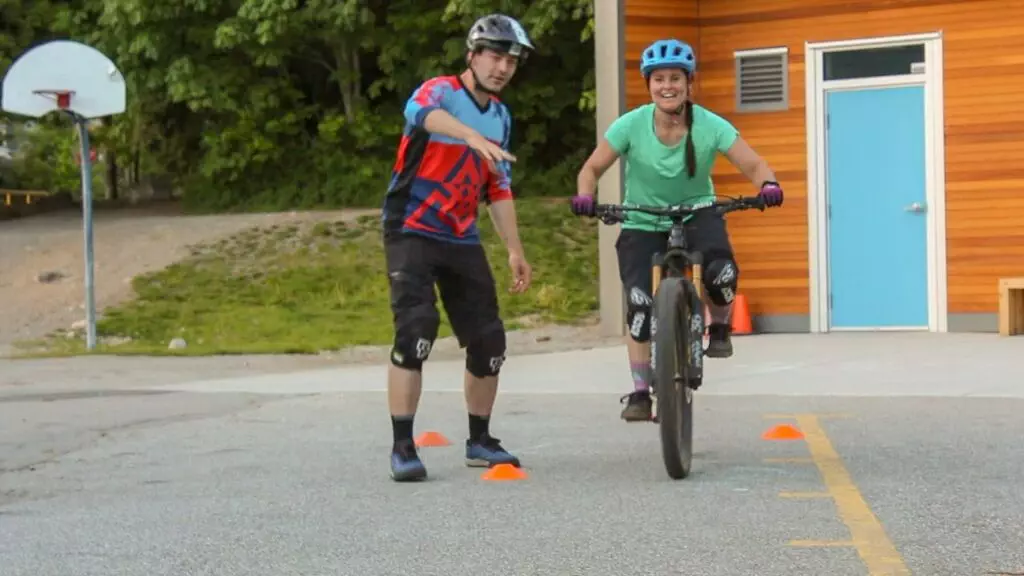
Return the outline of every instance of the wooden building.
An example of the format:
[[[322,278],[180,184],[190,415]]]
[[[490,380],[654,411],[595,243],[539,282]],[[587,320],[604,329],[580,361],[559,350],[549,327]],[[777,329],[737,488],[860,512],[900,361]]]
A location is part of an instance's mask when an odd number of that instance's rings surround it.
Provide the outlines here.
[[[640,51],[656,38],[675,37],[691,44],[699,57],[695,101],[728,119],[772,165],[787,194],[783,208],[729,215],[730,229],[741,270],[741,283],[758,331],[773,332],[891,329],[945,331],[996,331],[998,303],[997,284],[1000,277],[1024,276],[1024,165],[1018,159],[1024,147],[1024,3],[1004,0],[606,0],[597,1],[598,128],[601,133],[616,114],[650,101],[639,68]],[[714,179],[720,195],[752,194],[756,190],[722,157]],[[614,255],[605,256],[615,231],[609,229],[602,240],[602,277],[602,298],[614,298]],[[613,169],[601,183],[601,201],[617,201],[621,177]],[[609,328],[619,321],[618,302],[609,301],[602,310]]]

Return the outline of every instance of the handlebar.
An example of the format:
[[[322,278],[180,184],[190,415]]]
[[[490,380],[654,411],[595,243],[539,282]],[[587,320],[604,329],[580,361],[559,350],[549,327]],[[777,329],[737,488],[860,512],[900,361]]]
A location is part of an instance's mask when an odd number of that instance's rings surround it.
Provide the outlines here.
[[[659,216],[665,216],[674,219],[680,219],[707,210],[712,210],[719,214],[723,214],[734,211],[752,209],[765,210],[766,206],[763,198],[756,197],[741,197],[702,203],[694,205],[676,205],[660,207],[637,205],[599,204],[595,205],[593,217],[600,219],[604,224],[612,224],[624,221],[625,212],[639,212]]]

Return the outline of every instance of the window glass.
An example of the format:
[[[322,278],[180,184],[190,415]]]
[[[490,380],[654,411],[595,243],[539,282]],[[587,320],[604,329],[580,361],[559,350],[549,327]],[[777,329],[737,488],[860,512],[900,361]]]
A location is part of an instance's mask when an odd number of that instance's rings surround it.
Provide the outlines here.
[[[924,71],[911,70],[913,64],[925,62],[924,43],[914,45],[828,52],[824,53],[824,81],[911,74]]]

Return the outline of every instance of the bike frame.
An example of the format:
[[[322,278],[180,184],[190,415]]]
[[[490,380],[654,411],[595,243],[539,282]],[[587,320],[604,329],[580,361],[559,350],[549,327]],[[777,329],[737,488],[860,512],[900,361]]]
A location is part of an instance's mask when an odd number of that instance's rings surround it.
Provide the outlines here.
[[[703,301],[703,285],[702,281],[703,253],[689,251],[685,238],[685,225],[684,220],[686,214],[672,216],[672,226],[670,230],[666,252],[655,254],[652,263],[652,295],[656,293],[661,279],[668,276],[677,275],[687,277],[692,284],[698,297]]]

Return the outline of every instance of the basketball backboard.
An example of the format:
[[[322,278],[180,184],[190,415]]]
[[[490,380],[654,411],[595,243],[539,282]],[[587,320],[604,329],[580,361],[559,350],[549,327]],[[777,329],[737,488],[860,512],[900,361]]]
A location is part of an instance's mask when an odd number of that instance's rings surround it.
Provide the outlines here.
[[[57,40],[38,45],[22,54],[9,68],[3,80],[0,104],[5,112],[38,118],[56,110],[66,110],[88,119],[123,113],[126,106],[126,87],[122,74],[110,59],[101,52],[90,46],[73,41]]]

